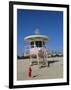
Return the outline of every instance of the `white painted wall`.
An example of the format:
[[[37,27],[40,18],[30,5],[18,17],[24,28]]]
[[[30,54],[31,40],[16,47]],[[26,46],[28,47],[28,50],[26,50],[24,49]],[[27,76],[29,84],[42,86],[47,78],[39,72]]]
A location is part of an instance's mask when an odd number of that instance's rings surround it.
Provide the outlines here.
[[[9,47],[8,43],[9,39],[9,27],[8,29],[9,25],[9,11],[8,13],[9,7],[9,0],[0,0],[0,90],[8,90],[8,79],[9,75],[8,74],[9,70],[8,72],[9,66],[8,68],[9,64],[8,66],[9,62],[9,58],[7,57],[9,57],[8,53],[9,55]],[[28,88],[30,89],[26,88],[25,90],[34,90],[32,89],[37,90],[35,89],[40,90],[38,89],[44,90],[42,89],[48,90],[46,89],[50,90],[54,90],[52,89],[56,90],[60,90],[61,89],[66,90],[70,90],[71,88],[71,78],[70,80],[70,85],[68,86],[61,86],[47,87],[43,88],[45,87],[35,88]],[[39,2],[44,3],[42,2],[53,3],[70,4],[70,11],[71,9],[71,0],[21,0],[22,1],[26,1],[27,2],[28,1],[33,2],[31,1],[35,2]],[[70,24],[71,22],[71,17],[70,18]],[[70,41],[70,46],[71,46],[71,42]],[[20,1],[20,0],[16,0],[18,1]],[[71,50],[71,49],[70,47],[70,52]],[[71,35],[71,30],[70,32]],[[15,0],[13,0],[15,1],[17,1]],[[71,15],[71,11],[70,14]],[[71,29],[71,27],[69,28]],[[71,62],[69,63],[71,64]],[[71,69],[71,65],[70,66]],[[70,37],[71,39],[71,36]],[[71,75],[71,72],[70,73]]]

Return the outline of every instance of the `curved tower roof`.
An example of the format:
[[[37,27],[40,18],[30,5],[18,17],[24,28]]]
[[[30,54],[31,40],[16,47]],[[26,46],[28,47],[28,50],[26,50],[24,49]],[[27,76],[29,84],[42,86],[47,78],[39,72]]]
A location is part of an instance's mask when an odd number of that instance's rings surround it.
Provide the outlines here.
[[[42,41],[43,40],[45,42],[49,41],[48,40],[48,36],[44,35],[40,35],[40,34],[38,27],[35,31],[35,34],[34,35],[30,35],[25,37],[24,40],[32,41],[36,41],[41,40]]]

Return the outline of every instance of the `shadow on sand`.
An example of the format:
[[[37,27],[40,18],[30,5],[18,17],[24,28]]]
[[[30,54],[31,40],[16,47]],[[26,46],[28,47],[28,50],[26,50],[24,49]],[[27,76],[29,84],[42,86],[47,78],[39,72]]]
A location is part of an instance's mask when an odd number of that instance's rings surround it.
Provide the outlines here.
[[[58,60],[51,60],[53,61],[48,61],[48,67],[52,64],[60,61]]]
[[[60,61],[58,60],[51,60],[53,61],[48,61],[48,65],[44,64],[41,66],[40,65],[40,69],[47,67],[50,67],[50,65],[55,63]]]

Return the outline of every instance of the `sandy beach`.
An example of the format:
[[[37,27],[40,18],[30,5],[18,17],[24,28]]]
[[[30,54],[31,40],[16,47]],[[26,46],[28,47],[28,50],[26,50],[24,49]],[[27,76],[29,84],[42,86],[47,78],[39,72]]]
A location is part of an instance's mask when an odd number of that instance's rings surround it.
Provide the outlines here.
[[[40,66],[39,65],[35,65],[31,66],[32,70],[32,77],[29,77],[28,75],[28,71],[30,60],[31,59],[18,59],[17,62],[17,80],[30,80],[43,79],[52,79],[63,78],[63,57],[54,57],[52,58],[48,58],[48,68],[47,66],[45,67],[40,68]]]

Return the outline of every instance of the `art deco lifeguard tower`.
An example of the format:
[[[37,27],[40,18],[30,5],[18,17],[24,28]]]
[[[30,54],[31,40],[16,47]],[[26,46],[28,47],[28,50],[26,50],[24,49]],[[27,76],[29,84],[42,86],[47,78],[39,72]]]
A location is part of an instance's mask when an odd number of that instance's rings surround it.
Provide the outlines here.
[[[34,60],[34,57],[37,62],[37,64],[42,64],[40,63],[41,61],[46,65],[48,65],[48,60],[47,62],[48,54],[48,53],[45,45],[48,40],[48,37],[44,35],[40,35],[39,30],[40,29],[36,29],[35,32],[35,33],[36,34],[27,36],[23,39],[29,43],[29,48],[24,50],[26,51],[24,52],[26,52],[28,53],[24,55],[29,55],[30,59],[30,66]],[[27,45],[26,44],[26,46],[27,46]],[[28,51],[29,52],[27,52],[27,51]]]

